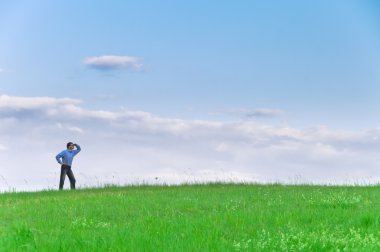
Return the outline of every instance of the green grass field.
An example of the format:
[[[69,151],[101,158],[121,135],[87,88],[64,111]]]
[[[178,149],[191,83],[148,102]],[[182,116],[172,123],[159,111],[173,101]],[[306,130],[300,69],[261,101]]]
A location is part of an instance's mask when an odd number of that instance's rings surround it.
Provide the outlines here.
[[[380,251],[380,186],[355,187],[284,185],[209,184],[205,185],[112,187],[96,189],[85,189],[73,191],[50,191],[31,193],[6,193],[0,195],[0,251],[7,251]]]

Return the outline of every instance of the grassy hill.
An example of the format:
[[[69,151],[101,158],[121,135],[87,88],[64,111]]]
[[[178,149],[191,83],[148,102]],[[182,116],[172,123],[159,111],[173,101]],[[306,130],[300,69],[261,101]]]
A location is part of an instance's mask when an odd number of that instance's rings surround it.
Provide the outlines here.
[[[206,185],[112,187],[96,189],[85,189],[73,191],[50,191],[31,193],[6,193],[0,195],[0,251],[347,251],[380,251],[380,186],[356,187],[261,185],[225,184],[210,184]]]

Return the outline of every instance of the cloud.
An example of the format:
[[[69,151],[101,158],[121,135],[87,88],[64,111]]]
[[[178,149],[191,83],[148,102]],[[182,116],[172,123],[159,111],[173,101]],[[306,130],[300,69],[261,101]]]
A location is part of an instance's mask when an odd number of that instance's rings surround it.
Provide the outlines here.
[[[19,97],[4,95],[0,95],[0,116],[5,117],[21,118],[25,119],[28,118],[32,120],[36,120],[43,117],[47,118],[51,118],[61,116],[65,114],[65,110],[69,110],[71,106],[74,106],[82,102],[82,101],[78,99],[64,98],[40,97]]]
[[[0,145],[0,151],[8,150],[7,149],[7,147],[5,145],[1,144]]]
[[[75,160],[74,167],[79,185],[95,185],[103,183],[133,183],[145,181],[176,183],[185,182],[222,180],[226,181],[291,182],[296,178],[300,182],[327,183],[364,182],[379,182],[380,173],[378,169],[380,146],[380,129],[370,129],[363,131],[352,131],[332,130],[327,127],[315,127],[304,129],[281,125],[271,125],[248,121],[226,122],[203,120],[185,120],[177,118],[160,117],[144,111],[133,111],[122,109],[114,111],[104,110],[92,110],[84,108],[81,100],[66,98],[42,97],[18,97],[1,95],[0,100],[0,140],[6,145],[7,155],[0,155],[0,161],[5,168],[0,174],[6,178],[9,185],[19,188],[44,188],[57,186],[58,170],[54,157],[65,145],[69,141],[81,143],[83,151]],[[24,179],[31,181],[27,186],[23,184]],[[28,168],[24,165],[28,159]]]
[[[41,97],[19,97],[4,95],[0,95],[0,110],[4,110],[9,109],[13,110],[30,109],[28,110],[35,109],[41,109],[52,108],[57,107],[61,105],[72,104],[77,104],[82,102],[81,100],[68,98],[63,98]]]
[[[140,58],[129,56],[124,56],[104,55],[106,56],[101,56],[89,57],[84,60],[83,63],[89,67],[98,70],[105,71],[121,69],[124,70],[138,71],[142,70],[143,65]]]
[[[84,132],[83,129],[82,129],[78,127],[68,127],[68,130],[74,132],[79,133],[83,133]]]
[[[117,99],[117,96],[110,94],[98,94],[100,95],[96,95],[95,98],[96,99],[100,101],[109,101]]]
[[[246,118],[274,118],[282,116],[284,113],[283,111],[276,109],[263,108],[255,109],[242,108],[238,109],[232,109],[224,110],[213,113],[211,114],[218,115],[225,115],[236,116]]]
[[[245,116],[248,117],[277,117],[282,115],[283,113],[282,111],[273,109],[267,109],[263,108],[265,109],[256,109],[251,111],[247,110],[248,111],[243,111]]]

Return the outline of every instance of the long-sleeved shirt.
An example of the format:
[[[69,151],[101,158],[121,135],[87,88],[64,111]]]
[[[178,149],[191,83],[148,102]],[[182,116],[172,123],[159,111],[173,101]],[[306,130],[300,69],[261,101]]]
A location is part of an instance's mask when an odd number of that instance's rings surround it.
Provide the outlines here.
[[[70,150],[68,149],[64,150],[57,155],[56,158],[57,162],[62,165],[62,164],[70,166],[72,165],[72,163],[74,156],[78,154],[81,150],[81,147],[78,145],[76,145],[76,149],[74,150]]]

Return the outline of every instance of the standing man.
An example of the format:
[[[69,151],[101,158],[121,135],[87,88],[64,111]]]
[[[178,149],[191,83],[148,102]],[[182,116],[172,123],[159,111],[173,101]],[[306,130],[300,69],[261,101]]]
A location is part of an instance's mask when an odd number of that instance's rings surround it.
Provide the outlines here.
[[[80,146],[71,142],[70,142],[68,143],[67,144],[67,149],[59,153],[56,157],[56,159],[61,166],[61,172],[60,177],[59,190],[62,190],[63,188],[64,183],[66,175],[67,175],[70,181],[70,187],[71,189],[75,189],[75,183],[76,181],[73,173],[71,168],[73,159],[75,155],[77,155],[81,150]],[[76,147],[75,151],[74,147]]]

